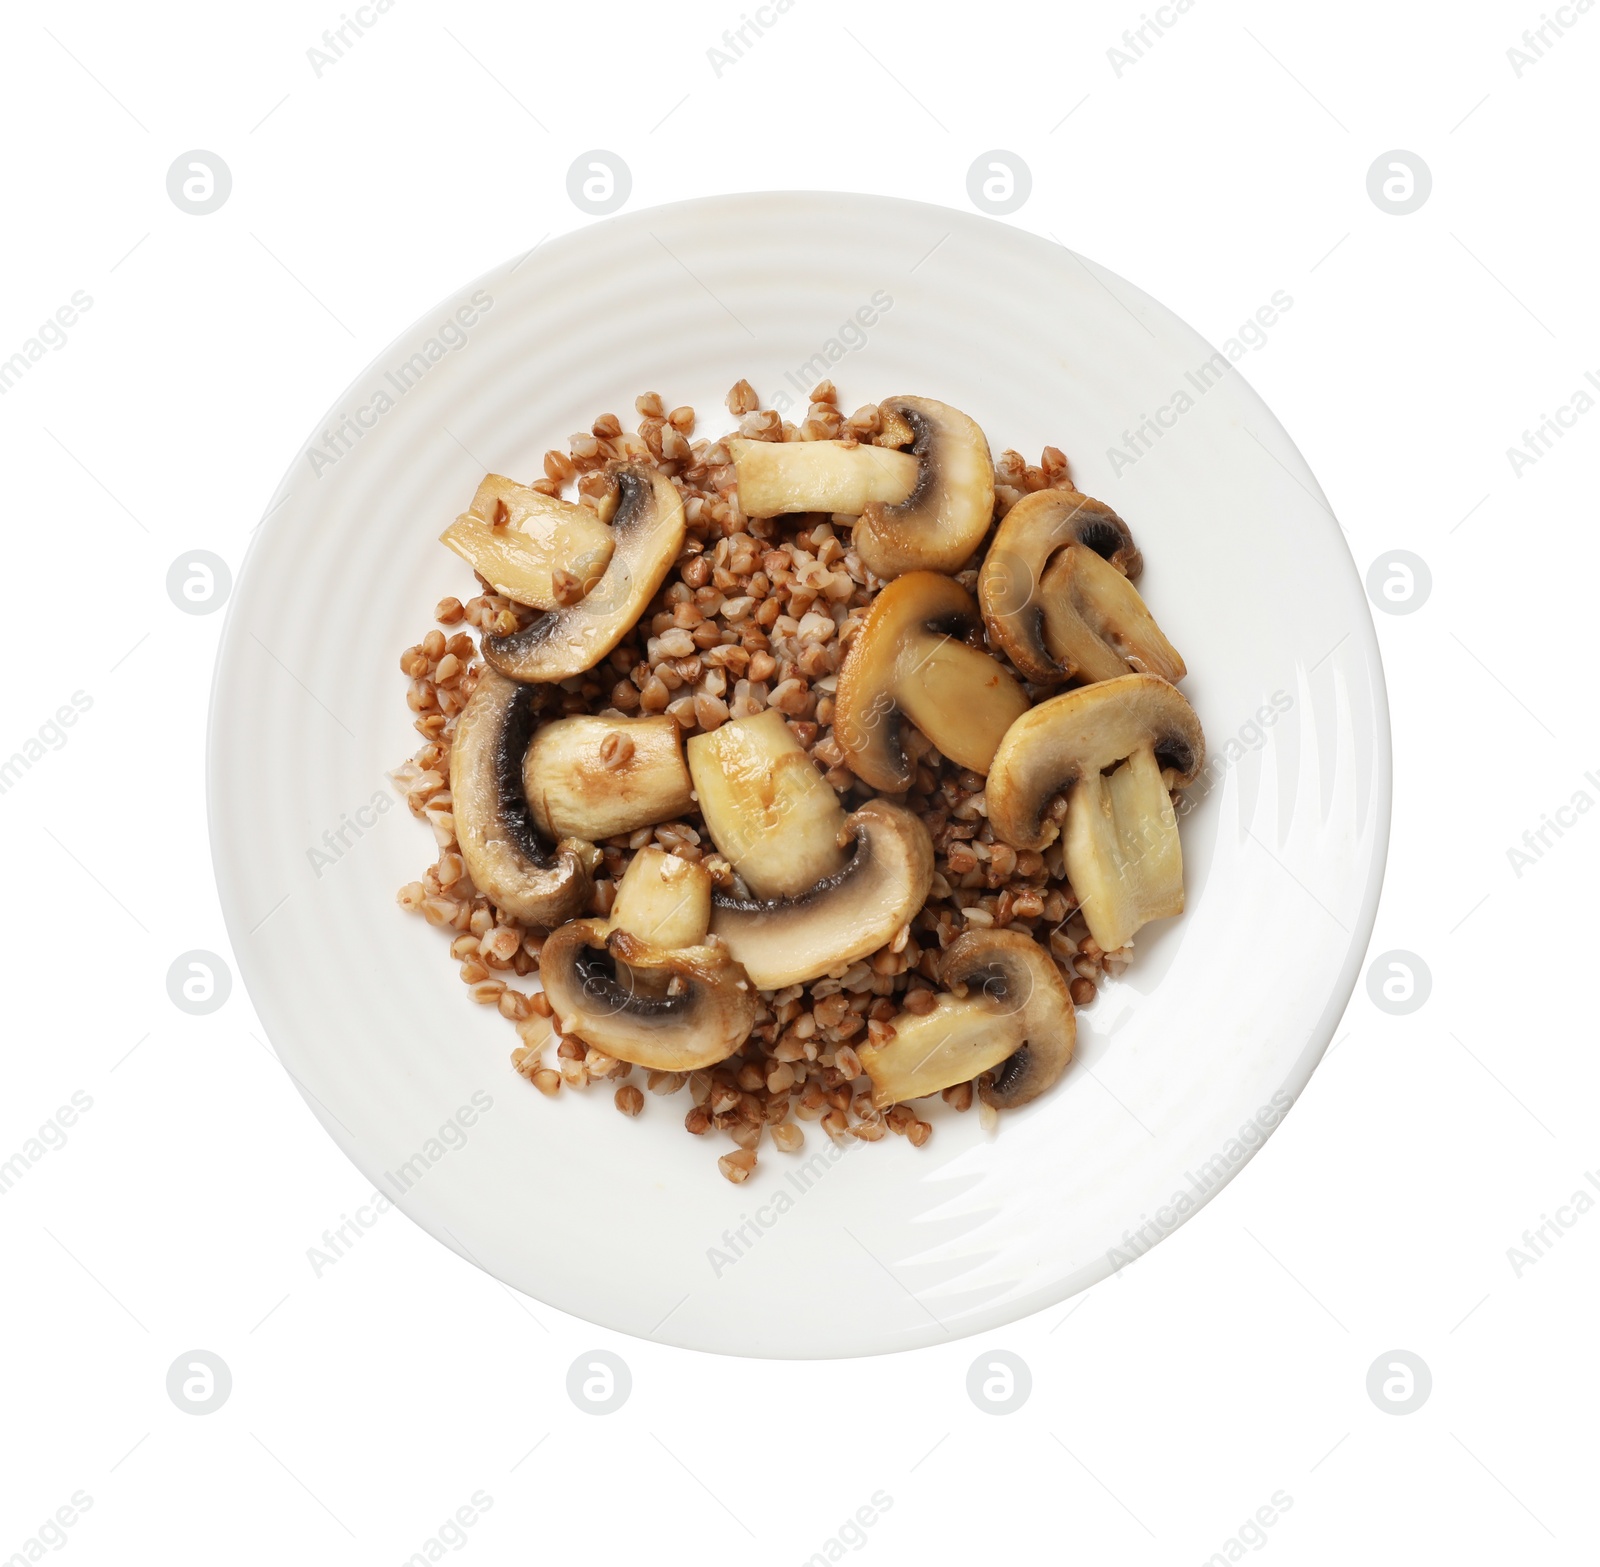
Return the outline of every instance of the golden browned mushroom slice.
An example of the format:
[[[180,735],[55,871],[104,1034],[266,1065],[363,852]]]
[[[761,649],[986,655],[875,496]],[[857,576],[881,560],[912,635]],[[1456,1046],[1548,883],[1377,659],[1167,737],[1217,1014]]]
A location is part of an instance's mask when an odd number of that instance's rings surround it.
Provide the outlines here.
[[[556,719],[538,729],[528,750],[523,772],[526,795],[537,826],[548,836],[567,836],[596,841],[676,818],[692,807],[691,783],[683,755],[679,725],[669,716],[613,717],[580,714]]]
[[[933,847],[926,827],[913,813],[891,802],[873,799],[845,819],[855,850],[841,870],[794,897],[740,898],[720,891],[713,895],[712,926],[760,990],[775,990],[843,969],[887,943],[923,907],[933,876]]]
[[[1055,679],[1105,680],[1133,671],[1153,674],[1174,683],[1187,673],[1184,661],[1164,635],[1131,582],[1086,545],[1073,544],[1062,550],[1048,567],[1040,584],[1044,642],[1058,670]]]
[[[746,1039],[761,1005],[747,974],[719,940],[708,935],[711,877],[705,867],[648,845],[633,858],[622,878],[609,920],[575,920],[551,934],[542,950],[540,972],[561,1030],[615,1057],[655,1070],[691,1071],[725,1060]]]
[[[667,575],[684,541],[684,516],[681,496],[668,478],[642,466],[621,466],[612,471],[619,495],[611,526],[615,547],[609,565],[593,588],[579,602],[548,612],[523,629],[503,636],[487,635],[481,640],[484,657],[502,674],[519,681],[554,682],[585,672],[609,654],[635,623]]]
[[[886,399],[880,406],[885,433],[878,437],[879,443],[902,438],[919,464],[915,487],[906,499],[896,504],[873,500],[864,508],[852,539],[863,561],[877,576],[887,579],[918,568],[952,574],[963,567],[994,520],[993,465],[987,441],[980,427],[963,412],[931,398],[904,396]]]
[[[988,818],[997,837],[1019,849],[1043,849],[1057,834],[1048,812],[1058,794],[1068,792],[1064,841],[1067,874],[1093,938],[1108,952],[1123,947],[1146,921],[1183,912],[1182,852],[1170,792],[1193,781],[1204,761],[1204,737],[1194,710],[1174,686],[1152,675],[1135,673],[1081,687],[1033,707],[1013,724],[997,751],[986,785]]]
[[[811,511],[859,516],[870,503],[904,503],[916,487],[920,469],[916,456],[876,445],[832,440],[806,441],[767,441],[731,437],[725,441],[735,464],[740,509],[746,516],[760,518]]]
[[[758,714],[730,722],[687,741],[688,763],[700,809],[712,841],[758,899],[799,896],[838,873],[846,862],[845,814],[832,787],[824,780],[778,710],[768,709]]]
[[[1057,1082],[1073,1055],[1076,1033],[1075,1008],[1055,961],[1026,934],[1003,929],[967,932],[951,943],[942,957],[940,975],[946,990],[927,1014],[900,1013],[894,1020],[894,1036],[883,1045],[861,1047],[860,1059],[873,1084],[873,1102],[881,1107],[931,1094],[978,1077],[980,1097],[995,1108],[1012,1108],[1029,1102]]]
[[[623,931],[607,931],[604,922],[577,919],[552,932],[542,949],[540,972],[560,1029],[611,1055],[654,1070],[682,1072],[705,1068],[728,1058],[747,1038],[759,1009],[759,1000],[745,971],[715,939],[701,945],[672,949],[655,947]],[[635,980],[646,977],[666,983],[659,993],[648,993]],[[626,978],[619,978],[619,965],[625,965]]]
[[[482,481],[470,507],[441,534],[441,541],[470,565],[498,592],[517,602],[541,610],[551,610],[577,601],[598,583],[613,554],[614,536],[592,509],[553,498],[492,473]]]
[[[1143,561],[1127,526],[1109,506],[1078,491],[1048,489],[1029,494],[1008,512],[997,530],[980,571],[978,593],[990,636],[1029,681],[1052,684],[1068,677],[1047,642],[1042,584],[1053,553],[1076,543],[1097,554],[1130,581],[1139,577]]]
[[[934,572],[916,571],[897,578],[880,591],[865,623],[853,642],[838,675],[834,733],[854,773],[873,788],[892,793],[907,790],[914,778],[914,767],[901,742],[900,721],[909,720],[941,753],[960,766],[986,773],[1002,736],[1028,705],[1026,693],[998,662],[961,639],[978,626],[977,604],[958,582]]]
[[[553,846],[538,833],[523,790],[523,761],[546,693],[484,669],[458,722],[452,746],[450,775],[455,827],[466,869],[474,885],[502,911],[540,927],[558,924],[582,907],[590,888],[590,872],[598,857],[592,844],[565,837]]]

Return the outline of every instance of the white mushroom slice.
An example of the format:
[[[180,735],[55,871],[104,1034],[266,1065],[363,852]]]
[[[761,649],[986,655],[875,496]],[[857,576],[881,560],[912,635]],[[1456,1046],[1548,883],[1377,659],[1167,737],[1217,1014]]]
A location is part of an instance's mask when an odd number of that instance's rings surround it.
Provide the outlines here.
[[[724,1060],[745,1042],[761,1005],[745,969],[713,938],[698,946],[666,950],[593,920],[574,920],[553,931],[541,951],[540,973],[561,1031],[615,1057],[650,1069],[681,1072],[700,1069]]]
[[[917,568],[952,574],[963,568],[994,520],[993,464],[987,441],[980,427],[966,414],[935,399],[903,396],[885,400],[880,406],[887,440],[903,433],[911,439],[911,452],[919,464],[916,486],[909,496],[899,503],[873,502],[864,507],[852,539],[863,561],[877,576],[887,579]]]
[[[1125,946],[1147,921],[1184,912],[1182,858],[1176,815],[1152,747],[1137,749],[1110,775],[1092,773],[1072,785],[1064,842],[1066,872],[1092,936],[1108,952]]]
[[[454,819],[462,856],[473,885],[503,911],[537,926],[559,924],[581,907],[590,890],[590,867],[599,857],[592,844],[566,835],[554,844],[541,835],[531,817],[523,786],[523,760],[549,689],[522,685],[484,668],[458,722],[452,746],[450,769]]]
[[[895,794],[911,787],[915,767],[901,742],[900,724],[907,719],[952,762],[981,773],[987,771],[1003,734],[1028,707],[1027,694],[996,660],[962,639],[980,626],[976,602],[956,580],[934,572],[915,570],[883,587],[839,670],[834,732],[854,773],[873,788]]]
[[[746,516],[760,518],[803,512],[826,512],[857,516],[870,504],[899,504],[911,495],[918,481],[919,465],[916,456],[874,445],[830,440],[780,442],[730,438],[725,441],[736,467],[739,507]]]
[[[691,808],[691,783],[683,756],[680,726],[669,716],[611,717],[580,714],[553,720],[538,730],[528,751],[523,771],[525,792],[537,826],[548,836],[569,836],[596,841],[676,818]]]
[[[758,898],[784,898],[804,893],[838,872],[849,857],[840,843],[846,816],[837,798],[778,711],[769,709],[753,716],[729,722],[687,741],[688,763],[701,813],[714,844]]]
[[[526,682],[557,682],[592,669],[631,630],[670,570],[682,546],[685,529],[683,502],[671,479],[642,465],[625,465],[612,470],[619,496],[612,523],[615,551],[599,582],[578,602],[545,613],[523,629],[504,635],[484,635],[481,648],[487,661],[504,676]]]
[[[933,847],[926,825],[901,805],[871,799],[845,821],[855,838],[854,852],[839,872],[793,898],[743,899],[719,892],[713,895],[712,932],[724,940],[760,990],[775,990],[843,969],[887,943],[923,907],[933,876]]]
[[[1167,791],[1190,784],[1204,762],[1204,737],[1193,709],[1173,685],[1153,675],[1134,673],[1080,687],[1031,708],[1011,726],[995,754],[986,785],[988,817],[996,836],[1017,849],[1043,849],[1057,834],[1048,812],[1057,795],[1067,790],[1065,842],[1068,875],[1094,940],[1107,951],[1123,947],[1145,921],[1182,911],[1181,855],[1176,820]]]
[[[996,1108],[1015,1108],[1039,1096],[1061,1076],[1074,1052],[1076,1032],[1075,1009],[1061,973],[1047,953],[1023,933],[1007,929],[968,932],[951,943],[941,958],[940,978],[947,988],[927,1014],[898,1013],[893,1022],[894,1034],[885,1044],[863,1046],[858,1054],[874,1086],[873,1101],[880,1107],[925,1096],[978,1077],[982,1101]]]
[[[517,602],[545,611],[578,601],[600,580],[614,552],[614,536],[593,510],[551,497],[492,473],[481,482],[471,506],[441,536],[441,541],[482,575],[496,591]]]
[[[1175,683],[1187,673],[1183,659],[1164,635],[1133,584],[1095,551],[1076,542],[1060,552],[1040,582],[1039,598],[1043,617],[1043,639],[1060,673],[1056,676],[1094,681],[1110,679],[1132,671],[1146,672]]]

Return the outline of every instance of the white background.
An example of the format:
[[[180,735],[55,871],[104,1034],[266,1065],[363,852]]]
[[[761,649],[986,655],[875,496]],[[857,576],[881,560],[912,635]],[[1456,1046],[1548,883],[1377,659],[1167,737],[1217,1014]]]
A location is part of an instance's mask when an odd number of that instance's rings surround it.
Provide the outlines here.
[[[707,55],[738,9],[397,4],[318,77],[307,57],[338,7],[33,7],[5,20],[3,359],[81,288],[94,306],[0,401],[10,639],[0,752],[10,755],[80,690],[89,712],[0,798],[10,879],[0,1162],[78,1091],[94,1106],[1,1197],[0,1562],[80,1490],[93,1500],[56,1547],[78,1562],[403,1563],[476,1491],[494,1499],[461,1548],[473,1560],[807,1561],[875,1491],[893,1500],[857,1546],[881,1564],[1004,1551],[1025,1561],[1205,1562],[1277,1491],[1293,1501],[1252,1550],[1278,1561],[1589,1561],[1600,1539],[1591,1510],[1600,1216],[1582,1214],[1520,1278],[1507,1255],[1599,1166],[1590,939],[1599,827],[1588,815],[1517,875],[1506,852],[1600,768],[1590,680],[1596,411],[1518,477],[1506,451],[1596,372],[1592,85],[1600,22],[1587,11],[1519,77],[1507,57],[1536,7],[1352,5],[1330,12],[1200,0],[1119,76],[1107,57],[1138,7],[858,9],[800,0],[720,76]],[[764,1364],[694,1355],[612,1335],[511,1294],[393,1213],[319,1279],[306,1251],[368,1195],[267,1051],[241,987],[209,1018],[177,1011],[164,981],[179,952],[227,949],[207,859],[202,773],[206,699],[220,618],[181,615],[164,590],[170,562],[200,547],[238,567],[266,500],[321,412],[396,332],[467,278],[589,218],[566,197],[568,165],[602,147],[632,168],[630,209],[722,190],[835,186],[967,208],[966,170],[992,148],[1028,163],[1033,195],[1009,221],[1055,237],[1145,288],[1219,342],[1280,289],[1294,304],[1241,367],[1298,441],[1342,520],[1359,570],[1396,547],[1428,562],[1433,593],[1415,614],[1378,616],[1393,707],[1397,793],[1388,880],[1372,951],[1411,950],[1432,969],[1432,996],[1411,1016],[1385,1016],[1359,987],[1331,1051],[1282,1129],[1216,1202],[1127,1272],[1059,1310],[992,1336],[880,1361]],[[178,211],[164,184],[174,158],[198,147],[227,160],[234,191],[209,217]],[[1031,1367],[1032,1397],[1014,1415],[983,1414],[965,1392],[973,1358],[1004,1348]],[[224,1358],[234,1391],[215,1414],[181,1413],[165,1392],[168,1365],[192,1348]],[[567,1398],[567,1367],[597,1347],[627,1360],[633,1396],[602,1419]],[[1427,161],[1433,195],[1408,217],[1377,209],[1366,170],[1392,148]],[[1397,1417],[1368,1398],[1368,1366],[1398,1348],[1432,1368],[1429,1402]]]

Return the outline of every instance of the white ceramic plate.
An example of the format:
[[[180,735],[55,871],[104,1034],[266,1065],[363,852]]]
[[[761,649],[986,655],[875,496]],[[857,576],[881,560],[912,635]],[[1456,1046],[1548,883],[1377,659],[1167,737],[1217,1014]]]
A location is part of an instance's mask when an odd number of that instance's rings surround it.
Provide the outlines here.
[[[716,198],[621,216],[544,245],[430,310],[351,386],[292,465],[242,568],[218,659],[209,738],[210,830],[221,896],[239,968],[275,1048],[328,1131],[369,1178],[443,1242],[529,1295],[607,1327],[696,1349],[787,1357],[847,1356],[928,1345],[1007,1323],[1082,1290],[1174,1228],[1241,1167],[1309,1078],[1349,997],[1375,914],[1388,833],[1391,761],[1380,661],[1365,598],[1336,520],[1290,439],[1228,362],[1157,302],[1063,248],[992,220],[892,199],[792,192]],[[989,1133],[935,1103],[935,1136],[922,1151],[895,1137],[838,1156],[813,1124],[801,1157],[768,1151],[743,1187],[719,1177],[712,1142],[683,1133],[687,1096],[648,1100],[639,1121],[618,1115],[604,1090],[546,1100],[511,1071],[512,1026],[469,1002],[438,932],[395,908],[394,891],[433,859],[432,836],[391,797],[384,775],[415,749],[397,656],[429,627],[433,603],[472,586],[464,566],[434,541],[487,469],[533,478],[544,450],[648,389],[701,410],[703,432],[727,428],[722,396],[740,376],[797,407],[825,370],[849,407],[905,391],[937,396],[973,414],[998,450],[1062,446],[1080,484],[1128,519],[1148,561],[1140,588],[1193,671],[1186,683],[1216,760],[1182,826],[1189,911],[1140,934],[1136,963],[1081,1016],[1077,1060],[1056,1090]]]

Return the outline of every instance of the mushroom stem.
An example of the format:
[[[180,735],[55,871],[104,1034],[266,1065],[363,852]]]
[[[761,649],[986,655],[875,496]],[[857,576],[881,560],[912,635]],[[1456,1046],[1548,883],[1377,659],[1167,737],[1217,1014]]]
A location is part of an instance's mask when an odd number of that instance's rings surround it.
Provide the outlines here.
[[[739,507],[746,516],[760,518],[803,512],[824,512],[857,516],[870,504],[897,504],[909,498],[918,482],[919,464],[915,456],[875,445],[826,440],[782,442],[732,438],[725,442],[735,462]]]
[[[840,843],[846,813],[779,711],[769,709],[688,739],[686,750],[700,810],[715,845],[758,898],[779,898],[802,894],[837,873],[848,859]]]
[[[537,730],[524,764],[524,787],[534,818],[543,832],[597,841],[678,817],[692,807],[691,785],[683,754],[680,728],[670,716],[614,717],[581,714],[556,719]]]
[[[1182,861],[1176,814],[1152,746],[1140,746],[1111,774],[1092,773],[1078,780],[1070,792],[1064,840],[1067,873],[1092,937],[1109,952],[1126,946],[1138,929],[1152,919],[1178,915],[1184,908]]]
[[[1090,681],[1111,679],[1134,670],[1149,673],[1175,683],[1187,673],[1185,663],[1160,628],[1131,582],[1089,547],[1075,542],[1059,553],[1040,583],[1044,641],[1058,668],[1057,678],[1080,678]]]

